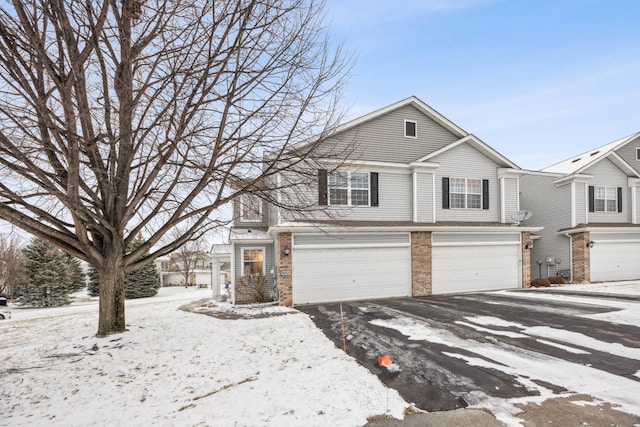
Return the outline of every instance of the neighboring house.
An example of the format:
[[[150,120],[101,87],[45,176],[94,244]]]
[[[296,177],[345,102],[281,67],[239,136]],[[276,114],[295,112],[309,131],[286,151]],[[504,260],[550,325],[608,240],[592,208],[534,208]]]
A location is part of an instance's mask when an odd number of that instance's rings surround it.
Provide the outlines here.
[[[334,171],[317,170],[318,182],[308,190],[328,214],[317,212],[313,219],[269,206],[255,196],[244,195],[237,199],[234,208],[235,222],[230,234],[232,258],[231,276],[234,284],[246,274],[265,274],[270,286],[277,283],[280,304],[286,305],[357,299],[423,295],[524,287],[530,283],[529,246],[531,242],[530,234],[541,228],[514,224],[511,215],[519,209],[520,177],[524,172],[513,163],[473,135],[469,134],[417,98],[411,97],[340,126],[322,141],[322,145],[327,147],[356,142],[349,164]]]
[[[640,133],[636,133],[546,168],[538,172],[531,172],[520,178],[522,207],[533,212],[536,222],[545,226],[532,251],[533,277],[555,275],[557,271],[574,282],[586,282],[640,279]]]
[[[184,265],[183,254],[175,253],[170,256],[158,258],[156,261],[161,280],[161,286],[186,286],[185,274],[188,274],[189,278],[188,284],[203,287],[214,287],[215,294],[219,294],[219,290],[224,286],[225,282],[230,281],[230,245],[220,244],[214,244],[209,252],[202,252],[189,261],[188,273]]]

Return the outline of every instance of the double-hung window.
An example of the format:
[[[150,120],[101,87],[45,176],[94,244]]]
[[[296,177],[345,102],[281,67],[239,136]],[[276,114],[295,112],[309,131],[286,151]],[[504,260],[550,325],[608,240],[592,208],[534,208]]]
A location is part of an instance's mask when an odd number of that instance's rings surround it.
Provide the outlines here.
[[[329,174],[328,179],[329,205],[356,206],[369,206],[369,172],[353,172],[339,171]]]
[[[258,274],[263,275],[265,274],[264,253],[264,248],[242,248],[242,270],[244,276]]]
[[[616,212],[618,209],[617,192],[618,194],[617,187],[607,186],[594,186],[594,208],[595,212]]]
[[[260,222],[262,219],[262,200],[258,196],[251,194],[243,194],[240,198],[240,220],[247,222]]]
[[[458,178],[450,178],[449,186],[450,196],[450,208],[469,209],[482,209],[482,179]]]

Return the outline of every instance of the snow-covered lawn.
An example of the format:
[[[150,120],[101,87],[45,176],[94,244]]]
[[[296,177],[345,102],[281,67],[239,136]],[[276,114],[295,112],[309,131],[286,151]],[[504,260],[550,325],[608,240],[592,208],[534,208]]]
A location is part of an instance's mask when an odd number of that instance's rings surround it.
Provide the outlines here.
[[[262,318],[226,320],[207,315],[207,311],[218,310],[237,317],[254,315],[256,310],[203,307],[192,313],[178,308],[195,300],[212,298],[209,289],[162,288],[158,297],[127,301],[127,333],[100,339],[95,337],[97,326],[97,299],[76,294],[77,302],[67,307],[43,309],[12,309],[13,319],[0,322],[0,426],[46,425],[51,426],[119,425],[190,426],[356,426],[365,424],[368,417],[386,415],[401,419],[410,405],[327,339],[306,315],[290,309],[274,307],[257,310]],[[501,353],[492,360],[482,348],[485,360],[455,353],[451,356],[463,358],[471,365],[497,367],[526,379],[535,373],[548,372],[549,381],[558,380],[569,389],[599,395],[598,391],[576,382],[591,370],[588,366],[577,372],[564,365],[532,364],[530,360],[522,366],[507,362],[510,355]],[[614,323],[637,323],[640,302],[613,301],[611,312],[590,316]],[[592,285],[569,285],[565,289],[640,295],[640,281]],[[509,408],[520,401],[512,399],[504,402],[475,402],[474,406],[488,408],[507,424],[520,425]],[[625,386],[599,394],[602,399],[609,397],[634,414],[636,406],[624,407]],[[535,292],[519,294],[524,298],[564,298],[588,303],[588,299],[572,295],[547,295]],[[459,319],[488,332],[500,319]],[[549,330],[524,328],[518,334],[534,334],[549,343]],[[430,337],[457,343],[455,337],[442,337],[438,331],[427,331]],[[636,349],[612,348],[627,357],[636,355]],[[581,347],[596,348],[595,344],[581,340]],[[575,343],[567,339],[565,349],[571,352]],[[542,394],[536,402],[549,398],[553,394]],[[468,351],[469,343],[461,342],[460,346]],[[421,329],[410,334],[425,334]]]
[[[13,319],[0,323],[0,426],[53,425],[76,426],[98,425],[219,426],[302,425],[353,426],[366,424],[368,417],[387,414],[400,419],[408,405],[395,391],[384,386],[375,376],[337,348],[315,326],[307,316],[292,310],[275,308],[266,311],[279,312],[279,316],[256,319],[225,320],[177,309],[190,300],[210,297],[210,290],[175,288],[159,297],[128,301],[127,318],[130,332],[101,339],[94,337],[97,326],[97,305],[91,301],[63,308],[27,310],[13,308]]]

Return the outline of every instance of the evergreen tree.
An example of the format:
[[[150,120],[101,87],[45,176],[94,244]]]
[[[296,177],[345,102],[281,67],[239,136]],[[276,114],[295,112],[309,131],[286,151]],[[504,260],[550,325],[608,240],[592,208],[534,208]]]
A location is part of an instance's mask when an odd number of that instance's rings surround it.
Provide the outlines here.
[[[82,268],[80,261],[76,258],[70,256],[68,257],[69,267],[69,277],[71,284],[71,291],[74,292],[82,289],[87,286],[86,280],[86,276]]]
[[[149,263],[133,271],[126,274],[125,279],[125,298],[129,299],[153,296],[156,295],[160,285],[160,279],[155,263]],[[96,269],[90,265],[88,272],[88,284],[87,286],[89,295],[94,296],[99,296],[99,278]],[[139,234],[129,248],[128,252],[131,252],[144,243],[143,237]]]
[[[99,279],[97,271],[91,264],[88,269],[87,276],[88,276],[87,291],[90,296],[99,296]]]
[[[129,299],[136,298],[147,297],[156,295],[160,286],[160,280],[156,265],[154,262],[145,265],[133,271],[126,274],[125,279],[125,298]],[[144,243],[144,239],[140,233],[132,243],[129,252],[134,250]],[[149,254],[145,253],[142,257],[144,257]]]
[[[67,255],[49,243],[39,239],[33,239],[23,250],[26,268],[26,279],[18,288],[18,304],[35,307],[59,306],[69,304],[70,302],[68,295],[71,290],[71,283],[69,277],[69,264]]]

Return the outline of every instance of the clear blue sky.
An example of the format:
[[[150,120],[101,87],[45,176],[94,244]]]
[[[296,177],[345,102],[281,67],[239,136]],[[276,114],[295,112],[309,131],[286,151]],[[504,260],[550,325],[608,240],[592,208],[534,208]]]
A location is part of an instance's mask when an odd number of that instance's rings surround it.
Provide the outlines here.
[[[327,0],[326,13],[332,28],[332,38],[354,53],[355,63],[350,81],[344,92],[344,101],[351,106],[349,118],[354,118],[410,96],[415,95],[468,132],[475,135],[523,168],[539,169],[640,130],[640,0]]]

